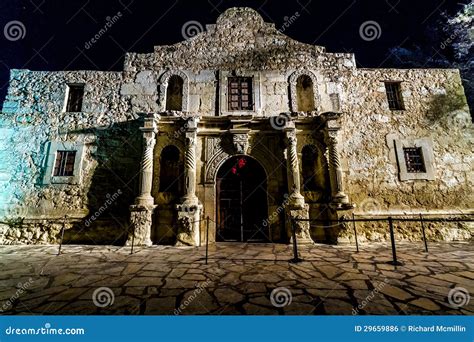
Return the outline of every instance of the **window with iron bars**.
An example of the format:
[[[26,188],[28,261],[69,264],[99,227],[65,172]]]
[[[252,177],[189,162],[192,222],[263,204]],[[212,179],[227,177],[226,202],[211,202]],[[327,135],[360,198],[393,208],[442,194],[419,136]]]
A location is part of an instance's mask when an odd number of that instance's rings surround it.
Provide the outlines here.
[[[74,176],[74,162],[75,164],[76,151],[57,151],[55,164],[53,176]]]
[[[404,110],[404,105],[401,90],[401,83],[399,82],[385,82],[386,93],[389,106],[390,110]]]
[[[228,109],[232,111],[245,110],[253,110],[253,102],[252,81],[252,77],[229,77],[228,82]]]
[[[425,173],[426,169],[423,156],[422,149],[421,147],[411,147],[407,148],[403,148],[404,153],[407,172],[412,173]]]

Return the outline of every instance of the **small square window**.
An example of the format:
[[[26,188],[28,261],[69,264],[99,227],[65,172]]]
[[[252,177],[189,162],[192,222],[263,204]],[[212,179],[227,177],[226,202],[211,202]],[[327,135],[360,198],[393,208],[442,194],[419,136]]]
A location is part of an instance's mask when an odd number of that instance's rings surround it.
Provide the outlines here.
[[[84,85],[82,84],[71,84],[69,85],[68,86],[68,95],[66,109],[67,112],[81,112],[82,110],[82,106],[84,91]]]
[[[57,151],[55,165],[54,169],[53,176],[74,176],[74,168],[76,153],[78,151]]]
[[[404,110],[404,105],[401,90],[401,83],[399,82],[385,82],[386,93],[389,106],[390,110]]]
[[[425,173],[426,169],[423,156],[422,149],[421,147],[413,147],[405,148],[404,146],[403,150],[405,158],[405,162],[407,170],[407,172],[412,173]]]
[[[228,87],[229,91],[228,100],[228,106],[229,110],[253,110],[252,87],[252,77],[228,77]]]

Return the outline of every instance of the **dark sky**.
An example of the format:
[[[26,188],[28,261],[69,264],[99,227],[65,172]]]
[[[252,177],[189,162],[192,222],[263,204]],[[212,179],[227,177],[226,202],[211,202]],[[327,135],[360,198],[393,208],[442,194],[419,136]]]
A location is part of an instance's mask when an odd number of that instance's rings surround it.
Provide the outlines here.
[[[219,14],[229,7],[246,6],[256,9],[267,22],[274,22],[279,29],[287,19],[298,12],[300,16],[284,31],[287,35],[302,42],[325,46],[329,52],[354,52],[360,67],[392,67],[393,61],[387,59],[390,47],[433,44],[426,36],[426,28],[440,18],[442,11],[457,12],[466,1],[442,0],[356,0],[240,1],[214,0],[205,1],[159,0],[0,0],[0,104],[3,100],[7,89],[9,68],[22,68],[36,70],[121,70],[125,51],[151,52],[154,45],[169,44],[183,40],[181,29],[186,22],[194,20],[204,25],[214,23]],[[380,37],[371,41],[363,40],[359,33],[360,26],[367,21],[376,21],[381,29]],[[108,16],[112,17],[120,11],[123,16],[89,49],[85,49],[85,45],[105,24]],[[6,37],[5,28],[12,21],[20,21],[20,36]],[[434,48],[439,49],[438,43]]]

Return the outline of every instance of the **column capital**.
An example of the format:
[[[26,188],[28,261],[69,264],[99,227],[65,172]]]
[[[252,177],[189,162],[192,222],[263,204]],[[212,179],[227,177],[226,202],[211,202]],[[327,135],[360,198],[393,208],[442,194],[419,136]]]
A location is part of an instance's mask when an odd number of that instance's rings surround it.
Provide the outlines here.
[[[157,133],[158,131],[158,123],[160,119],[161,118],[159,114],[153,113],[138,113],[138,114],[143,120],[143,124],[141,128],[140,126],[140,130],[145,133],[149,132],[153,133]]]

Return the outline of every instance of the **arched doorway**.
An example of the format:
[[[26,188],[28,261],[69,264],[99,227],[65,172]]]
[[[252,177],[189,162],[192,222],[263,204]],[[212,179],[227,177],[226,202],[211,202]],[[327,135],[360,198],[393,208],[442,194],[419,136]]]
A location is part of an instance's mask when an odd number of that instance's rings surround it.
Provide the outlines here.
[[[227,160],[220,168],[217,174],[216,182],[217,218],[217,224],[216,241],[259,242],[265,242],[269,241],[269,234],[267,225],[265,223],[268,217],[267,194],[267,181],[265,172],[262,166],[253,158],[246,156],[234,156]]]

